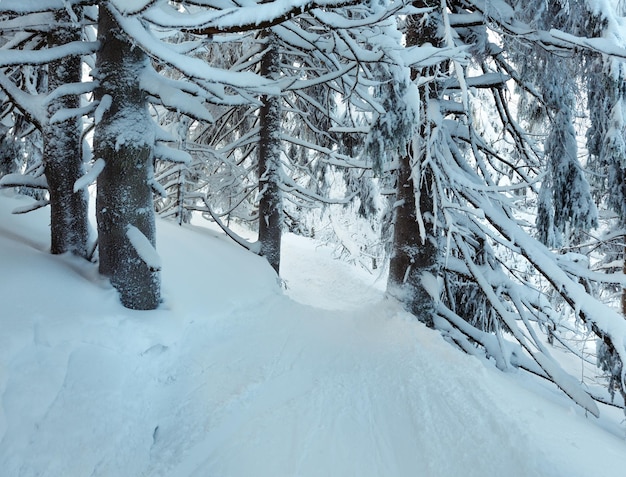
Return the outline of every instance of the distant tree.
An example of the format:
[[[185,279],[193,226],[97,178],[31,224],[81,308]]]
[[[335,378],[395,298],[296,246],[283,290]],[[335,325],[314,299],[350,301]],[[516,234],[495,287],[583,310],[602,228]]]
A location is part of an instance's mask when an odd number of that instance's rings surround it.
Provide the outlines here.
[[[551,247],[567,246],[582,242],[583,234],[597,226],[597,209],[592,197],[588,181],[578,158],[578,148],[574,122],[576,111],[584,106],[577,98],[584,96],[585,90],[580,87],[581,62],[579,56],[567,50],[546,47],[537,42],[529,42],[520,47],[517,39],[511,37],[505,40],[513,62],[527,85],[531,86],[538,96],[534,96],[519,88],[523,99],[520,117],[540,131],[548,130],[543,144],[546,174],[541,184],[537,214],[537,232],[541,241]],[[539,1],[515,2],[517,16],[532,27],[544,31],[555,28],[580,33],[580,18],[588,15],[584,2],[572,0],[564,6],[557,2]]]
[[[234,100],[229,104],[219,100],[212,111],[216,123],[202,126],[196,140],[212,147],[224,160],[217,176],[225,180],[218,182],[209,178],[200,180],[217,186],[217,191],[210,190],[206,199],[208,215],[219,222],[222,216],[258,220],[259,240],[254,245],[237,238],[238,243],[267,257],[274,268],[278,271],[280,256],[280,238],[286,217],[291,228],[304,228],[305,214],[300,212],[334,203],[346,203],[357,194],[352,191],[345,197],[329,198],[329,188],[325,178],[326,172],[337,168],[372,168],[341,152],[340,142],[357,129],[350,111],[370,112],[378,107],[368,88],[374,80],[369,69],[386,54],[376,42],[370,41],[380,29],[379,23],[387,21],[391,14],[385,10],[377,11],[367,4],[354,8],[340,8],[327,15],[317,10],[301,13],[266,30],[252,41],[242,33],[235,41],[221,43],[221,51],[213,45],[207,59],[226,68],[254,71],[281,87],[280,91],[262,95],[259,106],[249,99],[245,102]],[[215,156],[198,148],[198,152],[212,162]],[[337,113],[339,103],[346,108],[345,114]],[[258,191],[258,204],[251,192],[252,187]],[[275,70],[272,74],[267,71],[270,62]],[[215,177],[216,168],[206,168]],[[227,180],[222,173],[235,175]]]
[[[82,73],[82,62],[80,56],[74,55],[54,60],[48,66],[48,90],[52,96],[48,103],[48,119],[42,129],[44,142],[43,155],[44,172],[47,180],[51,211],[51,253],[69,252],[87,258],[89,246],[89,234],[87,192],[85,188],[75,188],[76,181],[84,175],[82,147],[82,124],[80,114],[80,96],[74,92],[65,95],[62,90],[80,86]],[[47,34],[48,47],[52,48],[82,41],[82,13],[79,7],[74,9],[70,15],[70,10],[59,10],[54,13],[54,21],[57,26]]]
[[[69,252],[84,257],[88,255],[88,228],[86,192],[82,189],[74,190],[75,182],[83,176],[81,112],[79,96],[84,90],[80,85],[82,71],[80,55],[89,51],[89,44],[82,42],[82,16],[80,7],[66,9],[63,5],[51,3],[25,7],[9,1],[0,6],[0,12],[5,14],[4,20],[0,22],[0,28],[5,33],[3,49],[5,54],[4,71],[0,73],[0,84],[16,108],[33,127],[37,128],[43,140],[41,163],[45,182],[37,185],[48,190],[48,200],[40,200],[35,206],[51,204],[51,252],[56,254]],[[13,175],[4,179],[3,186],[31,186],[36,184],[30,179]],[[47,98],[42,104],[46,110],[42,113],[32,95],[41,95]],[[38,78],[38,85],[28,89],[29,82],[28,77],[34,70]],[[12,135],[20,135],[18,123],[23,121],[15,121]],[[32,154],[27,154],[27,161],[34,167]],[[38,136],[30,130],[28,140]],[[24,52],[23,57],[13,56],[19,51]]]
[[[258,155],[259,195],[259,232],[260,254],[266,258],[274,270],[279,273],[280,263],[283,214],[282,193],[280,189],[281,176],[281,97],[276,95],[265,95],[261,97],[262,104],[259,114],[259,151]],[[280,53],[277,38],[271,31],[266,31],[261,34],[265,41],[265,50],[261,59],[260,74],[269,79],[278,80],[280,73]]]
[[[607,252],[605,262],[612,263],[620,260],[626,268],[626,255],[624,247],[624,231],[626,227],[626,66],[624,61],[594,52],[587,52],[585,59],[585,69],[588,106],[590,114],[590,126],[587,132],[587,148],[589,155],[588,167],[593,171],[591,181],[595,188],[596,197],[607,205],[615,214]],[[620,28],[619,17],[626,15],[626,5],[622,5],[621,10],[608,11],[595,8],[590,4],[587,12],[589,16],[587,23],[588,36],[596,37],[613,36],[626,48],[626,35]],[[626,316],[626,290],[622,295],[622,312]]]

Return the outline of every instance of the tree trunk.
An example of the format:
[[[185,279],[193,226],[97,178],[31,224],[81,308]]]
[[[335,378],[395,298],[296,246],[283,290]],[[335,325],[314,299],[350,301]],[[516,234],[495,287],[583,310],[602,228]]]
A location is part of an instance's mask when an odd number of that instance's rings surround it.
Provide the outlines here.
[[[81,118],[73,118],[54,124],[47,123],[43,129],[43,159],[45,175],[48,183],[51,212],[51,253],[56,254],[70,252],[83,257],[88,257],[88,211],[87,194],[84,189],[74,192],[74,184],[84,173],[81,142]],[[81,82],[81,59],[77,57],[71,57],[51,62],[48,68],[48,91],[51,92],[61,85]],[[48,35],[48,46],[53,47],[81,39],[80,25],[73,25],[67,12],[63,11],[55,15],[55,21],[61,24],[60,28],[53,29]],[[49,105],[48,110],[50,117],[59,110],[76,108],[80,107],[80,98],[76,95],[66,95],[53,100]]]
[[[435,212],[432,186],[433,178],[431,169],[423,166],[429,141],[426,137],[428,130],[425,122],[420,125],[421,142],[422,149],[418,151],[409,150],[400,160],[396,176],[396,205],[394,213],[394,232],[387,289],[389,294],[400,299],[411,313],[428,326],[433,326],[434,300],[422,282],[426,273],[435,279],[439,271],[439,240],[435,233]],[[423,22],[421,16],[408,17],[406,41],[408,47],[417,46],[428,42],[437,46],[441,41],[437,36],[437,22],[433,20]],[[427,102],[435,93],[421,86],[419,95],[422,102],[422,121],[428,121],[425,111]],[[439,5],[439,2],[417,1],[412,4],[419,8]],[[418,216],[423,220],[424,230],[420,231]],[[412,70],[412,78],[416,79],[420,72]],[[415,158],[411,155],[415,153],[419,155]]]
[[[132,244],[127,234],[130,226],[137,227],[154,248],[156,242],[155,217],[151,188],[148,181],[153,177],[153,160],[154,128],[147,109],[146,97],[139,86],[140,75],[149,64],[145,53],[129,41],[105,6],[99,6],[98,36],[101,46],[97,54],[96,69],[100,84],[95,97],[104,104],[110,103],[96,127],[94,138],[94,157],[105,161],[105,166],[98,178],[97,185],[96,213],[99,237],[99,267],[102,274],[109,276],[114,287],[119,291],[122,304],[130,309],[155,309],[160,303],[160,275],[154,264],[146,263],[145,255]]]
[[[621,299],[622,313],[625,318],[626,318],[626,287],[623,287]],[[626,245],[623,249],[623,273],[626,274]],[[626,239],[626,237],[623,238]]]
[[[266,96],[262,97],[263,106],[261,107],[259,116],[260,126],[259,159],[259,189],[260,193],[259,212],[259,232],[260,254],[266,258],[275,271],[279,274],[283,216],[282,205],[282,194],[279,187],[281,162],[281,100],[280,96]],[[280,56],[274,35],[269,31],[264,36],[267,40],[266,50],[261,61],[261,76],[276,79],[279,74],[279,67]]]

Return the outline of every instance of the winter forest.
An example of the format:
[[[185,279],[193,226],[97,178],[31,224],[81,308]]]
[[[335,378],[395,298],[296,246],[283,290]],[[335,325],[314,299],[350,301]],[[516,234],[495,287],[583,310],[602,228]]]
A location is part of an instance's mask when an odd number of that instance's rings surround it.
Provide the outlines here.
[[[15,228],[32,213],[49,216],[48,252],[92,265],[109,281],[122,305],[131,310],[157,310],[168,302],[162,295],[162,279],[172,272],[159,254],[158,222],[171,222],[182,231],[193,221],[211,226],[247,255],[265,259],[284,287],[281,258],[286,234],[309,238],[332,249],[334,257],[383,280],[386,302],[399,304],[420,326],[436,332],[450,347],[489,363],[502,372],[520,373],[551,385],[587,415],[598,417],[603,409],[626,408],[626,5],[623,0],[183,0],[0,0],[0,188],[32,198],[13,210]],[[575,366],[594,370],[581,378]],[[219,296],[204,304],[209,311]]]

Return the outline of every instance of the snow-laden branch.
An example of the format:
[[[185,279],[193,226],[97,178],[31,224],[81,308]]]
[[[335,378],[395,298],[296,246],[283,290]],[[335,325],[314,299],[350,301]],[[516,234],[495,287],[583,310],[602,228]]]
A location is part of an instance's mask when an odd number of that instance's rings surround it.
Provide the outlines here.
[[[92,102],[85,106],[78,108],[66,108],[60,109],[53,114],[49,119],[49,124],[55,124],[64,122],[71,119],[89,115],[94,112],[96,108],[96,104]]]
[[[63,45],[37,50],[12,50],[0,49],[0,67],[24,65],[42,65],[73,56],[80,56],[93,54],[98,50],[99,42],[75,41]]]
[[[322,154],[326,157],[320,159],[329,164],[341,167],[352,168],[358,168],[366,170],[373,168],[372,164],[368,164],[367,162],[355,159],[351,156],[346,155],[309,141],[284,133],[281,136],[281,140]]]
[[[184,114],[194,119],[202,121],[212,122],[213,118],[206,107],[197,97],[186,92],[181,88],[185,88],[185,83],[181,81],[170,80],[158,74],[150,68],[146,68],[140,79],[140,87],[149,94],[156,98],[166,107]]]
[[[626,48],[617,45],[606,38],[595,38],[579,37],[553,28],[549,33],[553,37],[568,44],[575,46],[621,60],[626,60]]]
[[[281,170],[279,188],[284,192],[292,194],[300,199],[307,201],[314,201],[319,203],[332,204],[349,204],[358,194],[356,191],[347,196],[342,198],[330,198],[322,196],[319,194],[296,183],[292,178],[288,176]]]
[[[258,255],[260,254],[260,244],[258,241],[253,243],[248,242],[247,240],[237,234],[224,224],[218,216],[213,211],[206,198],[207,197],[201,197],[206,207],[206,212],[208,212],[211,217],[215,222],[227,235],[229,237],[242,247]]]
[[[113,8],[111,13],[125,33],[150,56],[175,68],[189,78],[215,84],[227,85],[237,88],[268,94],[276,95],[280,94],[280,89],[276,83],[251,72],[234,72],[212,67],[206,62],[200,59],[187,56],[179,53],[157,38],[145,27],[140,18],[134,17],[126,17]]]
[[[161,4],[166,3],[161,0],[110,0],[111,4],[113,4],[122,14],[127,15],[135,15],[142,12],[155,5],[159,3]]]
[[[83,176],[76,180],[73,189],[74,192],[78,192],[79,190],[84,189],[94,183],[98,176],[104,169],[106,163],[103,158],[98,158],[91,167]]]
[[[572,376],[564,372],[560,365],[549,355],[547,351],[533,335],[531,344],[521,332],[516,323],[517,317],[506,307],[495,293],[490,283],[481,270],[474,262],[467,248],[466,242],[455,236],[455,241],[461,252],[472,276],[480,287],[487,299],[514,337],[551,380],[578,404],[595,416],[599,418],[599,410],[592,397],[583,390],[579,382]],[[533,328],[527,327],[531,333]],[[522,312],[521,317],[525,317]]]
[[[601,302],[587,293],[582,285],[574,281],[563,269],[558,262],[554,254],[542,244],[528,235],[510,218],[497,208],[487,196],[462,189],[458,192],[474,207],[483,211],[486,220],[503,236],[518,247],[519,251],[552,286],[561,297],[578,313],[582,319],[594,328],[595,332],[609,338],[621,360],[626,364],[626,321],[617,311]]]
[[[416,68],[422,68],[431,67],[452,59],[456,59],[463,60],[467,59],[467,47],[435,47],[431,45],[422,45],[404,48],[399,52],[406,66],[410,66]]]
[[[40,130],[47,122],[47,118],[46,99],[44,95],[33,95],[24,92],[14,84],[12,80],[4,73],[0,70],[0,87],[7,95],[16,108],[36,127]]]
[[[93,4],[93,1],[79,0],[2,0],[0,3],[0,13],[5,14],[17,14],[22,15],[30,13],[35,13],[51,11],[63,10],[72,6],[87,4]]]
[[[341,68],[313,78],[305,80],[294,79],[292,84],[286,87],[285,90],[287,91],[310,88],[319,85],[327,84],[334,80],[341,78],[357,67],[356,63],[352,63],[341,67]]]
[[[17,207],[12,210],[12,214],[18,215],[22,214],[26,214],[47,206],[50,204],[50,201],[45,199],[35,201],[30,204],[22,206]]]
[[[239,33],[251,30],[266,29],[284,22],[301,14],[317,8],[326,9],[358,5],[363,3],[357,0],[275,0],[264,3],[253,3],[248,5],[228,7],[213,10],[205,11],[191,15],[180,12],[173,8],[167,9],[150,9],[144,13],[144,17],[150,22],[161,28],[185,30],[201,35],[214,35],[222,33]]]
[[[136,227],[130,224],[128,224],[126,228],[126,236],[140,258],[151,271],[159,271],[162,267],[161,259],[156,250],[148,238]]]
[[[58,87],[53,91],[48,94],[45,99],[46,104],[49,104],[54,101],[62,97],[72,95],[79,95],[91,93],[98,85],[97,81],[86,81],[78,83],[70,83],[64,84]]]
[[[175,149],[161,144],[157,144],[154,148],[154,154],[156,159],[177,163],[184,164],[189,164],[192,160],[192,156],[187,152],[179,149]]]
[[[47,190],[48,188],[48,184],[45,176],[40,176],[38,177],[16,173],[12,173],[3,176],[0,180],[0,187],[28,187]]]

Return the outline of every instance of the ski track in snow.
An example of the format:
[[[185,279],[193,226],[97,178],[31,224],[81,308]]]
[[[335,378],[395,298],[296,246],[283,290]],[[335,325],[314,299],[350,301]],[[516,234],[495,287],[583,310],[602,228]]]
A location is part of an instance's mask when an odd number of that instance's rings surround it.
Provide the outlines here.
[[[505,375],[450,346],[438,333],[424,328],[392,301],[385,299],[377,277],[355,272],[299,238],[287,237],[287,291],[283,295],[269,266],[260,258],[251,256],[212,230],[185,230],[159,222],[159,253],[163,259],[165,305],[155,312],[132,312],[121,308],[112,289],[97,276],[92,266],[68,257],[52,257],[46,253],[46,213],[36,212],[25,219],[7,214],[17,201],[0,196],[0,286],[5,310],[0,313],[0,469],[1,477],[60,476],[170,476],[279,477],[283,476],[478,477],[578,477],[619,475],[626,460],[626,442],[587,419],[554,389],[541,387],[544,397],[523,386],[515,374]]]
[[[476,363],[468,376],[467,369],[451,372],[445,362],[437,366],[420,364],[430,362],[429,350],[417,348],[420,337],[414,324],[398,315],[387,318],[404,332],[386,332],[387,320],[356,324],[357,316],[345,322],[338,317],[326,317],[321,328],[312,309],[291,305],[295,315],[300,314],[304,322],[289,318],[279,327],[280,331],[264,330],[265,324],[259,321],[255,352],[248,350],[251,355],[234,361],[228,393],[207,384],[193,391],[202,394],[209,410],[198,415],[181,412],[178,418],[190,420],[184,427],[203,429],[194,436],[195,444],[188,448],[189,437],[163,427],[162,438],[151,451],[155,460],[146,475],[342,475],[366,476],[389,475],[504,475],[538,475],[534,454],[525,432],[485,397],[489,395],[473,380],[483,369]],[[166,469],[159,458],[163,451],[178,452],[180,464]],[[202,370],[215,368],[208,349]],[[220,356],[238,354],[235,349],[215,351]],[[215,402],[215,394],[231,396],[226,402]],[[242,379],[252,368],[255,379]],[[480,454],[469,451],[475,444],[481,448]],[[307,327],[307,333],[302,334],[302,326]],[[179,420],[170,426],[181,426]]]

